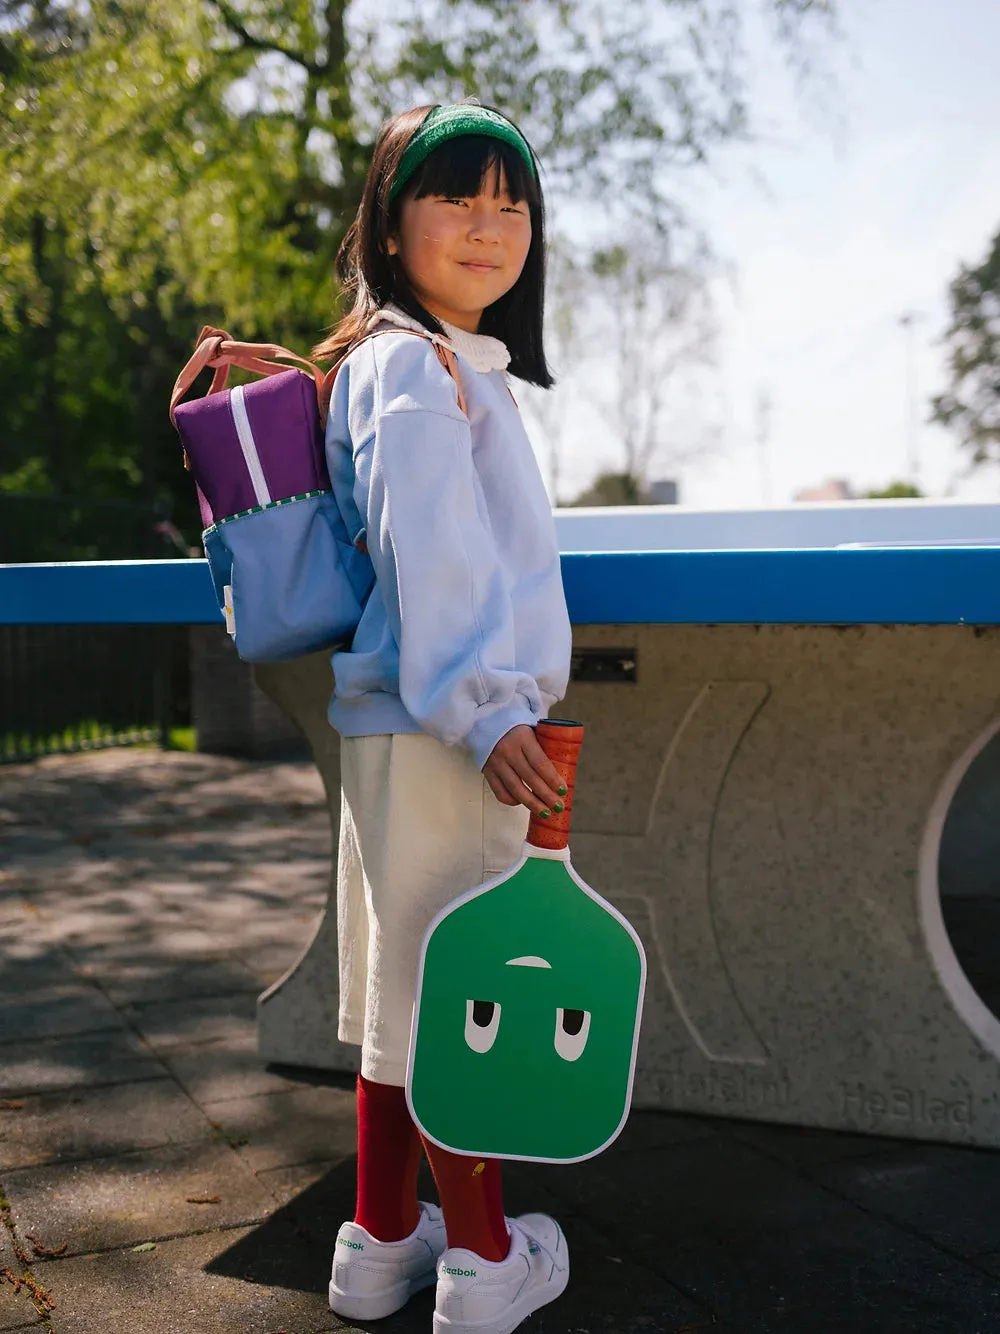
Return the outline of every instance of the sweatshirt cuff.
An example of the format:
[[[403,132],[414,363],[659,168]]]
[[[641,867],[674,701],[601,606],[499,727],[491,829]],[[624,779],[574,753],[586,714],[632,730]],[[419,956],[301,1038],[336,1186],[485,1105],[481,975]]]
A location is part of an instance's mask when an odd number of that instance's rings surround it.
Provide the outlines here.
[[[525,696],[519,695],[509,704],[497,709],[492,709],[477,721],[462,742],[472,753],[478,768],[482,770],[497,742],[512,728],[519,725],[535,726],[541,716],[532,710]]]

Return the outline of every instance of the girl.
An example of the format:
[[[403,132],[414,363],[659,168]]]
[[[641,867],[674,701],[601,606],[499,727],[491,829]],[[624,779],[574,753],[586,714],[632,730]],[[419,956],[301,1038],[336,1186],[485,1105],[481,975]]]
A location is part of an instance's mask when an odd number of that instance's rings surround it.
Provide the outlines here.
[[[315,355],[345,359],[336,380],[328,421],[327,454],[334,492],[350,533],[370,554],[376,580],[350,650],[333,655],[336,686],[328,717],[341,736],[343,801],[339,856],[340,1038],[363,1049],[358,1087],[358,1191],[355,1218],[341,1227],[335,1249],[329,1304],[340,1315],[371,1320],[399,1309],[413,1292],[436,1281],[435,1334],[509,1334],[528,1314],[561,1294],[568,1277],[567,1246],[558,1223],[541,1213],[507,1220],[502,1205],[499,1163],[453,1154],[424,1141],[442,1208],[416,1199],[421,1140],[408,1112],[403,1088],[420,942],[433,916],[459,893],[511,864],[524,841],[529,813],[559,811],[565,787],[535,738],[533,727],[565,692],[570,658],[570,633],[550,505],[504,371],[546,388],[552,385],[543,350],[544,219],[537,160],[511,121],[476,102],[406,111],[390,120],[379,135],[358,215],[338,255],[338,273],[355,304]]]

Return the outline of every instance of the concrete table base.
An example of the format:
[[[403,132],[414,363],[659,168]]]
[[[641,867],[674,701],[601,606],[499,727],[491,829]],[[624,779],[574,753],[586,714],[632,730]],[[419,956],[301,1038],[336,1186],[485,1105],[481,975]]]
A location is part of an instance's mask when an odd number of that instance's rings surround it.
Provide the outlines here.
[[[559,712],[587,723],[574,822],[574,859],[584,877],[628,914],[645,940],[650,969],[635,1093],[636,1105],[976,1144],[1000,1145],[1000,1022],[972,990],[943,927],[937,863],[945,819],[962,776],[1000,725],[1000,630],[950,626],[794,626],[604,625],[575,627],[575,645],[627,649],[639,665],[635,684],[574,683]],[[271,1060],[339,1069],[356,1068],[356,1052],[337,1043],[336,913],[334,900],[304,958],[259,1003],[261,1052]],[[331,673],[323,655],[258,673],[260,683],[306,732],[327,787],[334,830],[339,820],[337,742],[324,717]]]
[[[331,877],[328,907],[303,955],[285,977],[278,980],[258,1000],[259,1053],[271,1062],[342,1071],[356,1070],[360,1064],[360,1050],[338,1042],[337,1033],[339,995],[336,896],[337,845],[340,821],[340,738],[327,721],[327,709],[334,684],[328,652],[320,652],[287,663],[254,667],[256,683],[289,715],[308,740],[312,756],[322,777],[330,815],[332,835]]]

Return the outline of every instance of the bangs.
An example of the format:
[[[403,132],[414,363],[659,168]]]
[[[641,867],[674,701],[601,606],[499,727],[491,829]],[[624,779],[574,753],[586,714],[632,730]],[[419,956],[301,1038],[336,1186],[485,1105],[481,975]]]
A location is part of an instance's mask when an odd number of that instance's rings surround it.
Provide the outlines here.
[[[501,174],[505,179],[512,203],[526,202],[537,209],[541,200],[537,179],[517,149],[501,140],[485,135],[463,135],[446,142],[432,151],[418,169],[404,193],[414,198],[438,195],[472,199],[481,193],[492,169],[498,168],[494,197],[499,197]]]

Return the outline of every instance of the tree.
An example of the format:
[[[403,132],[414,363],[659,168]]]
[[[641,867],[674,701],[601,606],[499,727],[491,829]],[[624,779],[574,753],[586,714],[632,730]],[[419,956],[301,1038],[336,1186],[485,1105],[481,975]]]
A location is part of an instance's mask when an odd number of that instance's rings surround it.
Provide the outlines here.
[[[925,493],[917,486],[912,483],[901,481],[896,481],[881,489],[868,490],[864,494],[865,499],[900,499],[923,498]]]
[[[683,376],[711,365],[715,331],[703,255],[696,253],[682,263],[673,258],[671,243],[650,231],[638,232],[595,253],[592,264],[596,285],[595,299],[601,310],[599,342],[611,373],[611,392],[605,395],[595,386],[589,396],[602,415],[611,436],[620,441],[623,475],[634,478],[641,489],[648,481],[653,461],[678,465],[701,453],[708,443],[703,420],[681,419],[670,407]]]
[[[949,288],[951,319],[945,338],[951,382],[949,390],[933,399],[933,419],[957,432],[961,446],[971,453],[973,465],[1000,460],[1000,235],[998,231],[985,258],[979,266],[962,266]]]
[[[550,245],[547,260],[547,285],[545,311],[545,345],[556,379],[555,390],[543,390],[525,384],[520,391],[520,401],[527,417],[535,423],[543,443],[549,493],[553,505],[559,505],[563,446],[570,424],[566,391],[573,392],[574,374],[578,375],[592,348],[587,344],[588,321],[587,308],[591,293],[591,275],[587,265],[575,259],[571,247],[557,236]]]
[[[196,519],[164,408],[170,384],[200,322],[216,323],[242,335],[309,345],[336,314],[332,258],[356,207],[376,128],[389,111],[422,100],[447,100],[473,93],[519,117],[545,161],[549,194],[643,215],[661,234],[677,223],[675,172],[706,159],[716,144],[751,130],[743,80],[742,0],[639,0],[622,7],[599,0],[429,0],[388,13],[369,0],[0,0],[0,390],[10,414],[0,467],[0,489],[89,492],[125,498],[179,495],[190,532]],[[831,20],[832,0],[765,0],[779,44],[794,54],[804,33]]]
[[[653,503],[652,498],[639,479],[632,474],[602,471],[595,479],[591,485],[570,502],[572,507],[595,506],[647,505]]]

